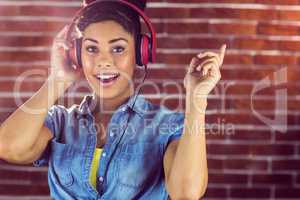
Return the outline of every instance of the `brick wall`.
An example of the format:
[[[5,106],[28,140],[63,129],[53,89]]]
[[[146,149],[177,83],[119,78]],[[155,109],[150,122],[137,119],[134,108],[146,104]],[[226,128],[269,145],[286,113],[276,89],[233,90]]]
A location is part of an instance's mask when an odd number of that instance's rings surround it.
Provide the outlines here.
[[[209,185],[204,199],[280,199],[300,199],[300,82],[299,55],[300,47],[300,1],[295,0],[165,0],[149,2],[147,13],[152,19],[158,33],[158,63],[149,66],[151,69],[147,80],[157,84],[159,92],[150,86],[143,87],[143,92],[152,102],[159,103],[164,102],[169,108],[182,110],[182,81],[186,67],[192,56],[204,50],[216,50],[225,42],[228,47],[222,72],[222,79],[210,96],[207,114],[207,143],[209,170]],[[79,1],[75,0],[46,1],[20,0],[16,1],[0,0],[0,121],[4,120],[23,102],[39,89],[47,75],[49,66],[49,50],[53,36],[69,21],[71,16],[79,8]],[[47,199],[48,194],[46,168],[34,168],[30,166],[15,166],[0,160],[0,199],[21,199],[28,195],[30,199]],[[86,87],[77,86],[69,91],[69,98],[64,97],[58,102],[67,106],[79,101],[86,91]],[[16,78],[32,69],[41,70],[45,75],[32,75],[23,80],[19,90],[16,90],[17,80]],[[21,96],[19,102],[14,101],[17,94]]]

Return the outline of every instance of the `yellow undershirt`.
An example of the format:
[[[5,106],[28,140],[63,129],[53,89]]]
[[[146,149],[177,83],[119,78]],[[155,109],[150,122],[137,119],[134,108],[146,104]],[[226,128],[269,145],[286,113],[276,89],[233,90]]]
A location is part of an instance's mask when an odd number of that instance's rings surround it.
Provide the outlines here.
[[[96,148],[94,152],[92,164],[91,166],[90,181],[93,187],[96,189],[96,183],[97,171],[99,167],[99,161],[102,150],[102,148]]]

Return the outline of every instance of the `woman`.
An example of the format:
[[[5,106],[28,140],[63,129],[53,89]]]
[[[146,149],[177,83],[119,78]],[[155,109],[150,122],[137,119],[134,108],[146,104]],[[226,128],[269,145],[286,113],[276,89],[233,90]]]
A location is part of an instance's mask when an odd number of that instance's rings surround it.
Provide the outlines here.
[[[138,16],[134,14],[125,6],[117,3],[109,2],[91,8],[84,14],[78,25],[82,37],[81,52],[82,68],[75,70],[71,69],[70,63],[63,55],[65,50],[71,48],[69,42],[64,39],[67,29],[63,29],[54,40],[51,58],[51,73],[43,86],[27,101],[14,112],[2,125],[0,131],[0,158],[15,164],[27,164],[33,162],[35,166],[48,165],[48,179],[51,197],[55,199],[107,199],[111,200],[148,199],[198,199],[204,194],[207,184],[207,162],[206,157],[204,124],[207,96],[214,87],[221,77],[219,68],[222,64],[226,46],[222,46],[220,53],[208,52],[202,53],[194,57],[191,62],[184,79],[184,86],[186,90],[186,107],[185,114],[168,110],[163,106],[152,104],[141,95],[137,95],[131,88],[132,83],[135,78],[137,34],[141,31]],[[93,95],[87,95],[80,104],[67,108],[53,103],[63,94],[70,85],[81,77],[85,78],[93,91]],[[45,110],[41,113],[24,112],[24,108],[35,110]],[[112,111],[107,121],[102,115],[107,111]],[[19,129],[14,128],[17,123]],[[98,129],[94,127],[103,127]]]

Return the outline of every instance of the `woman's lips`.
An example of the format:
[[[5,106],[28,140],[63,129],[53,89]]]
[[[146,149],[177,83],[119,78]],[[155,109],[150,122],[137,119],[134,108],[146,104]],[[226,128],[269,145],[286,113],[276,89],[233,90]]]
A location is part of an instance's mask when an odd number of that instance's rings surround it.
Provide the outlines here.
[[[96,79],[99,81],[101,86],[106,87],[113,85],[118,79],[120,76],[120,74],[112,73],[105,73],[101,74],[95,75]]]

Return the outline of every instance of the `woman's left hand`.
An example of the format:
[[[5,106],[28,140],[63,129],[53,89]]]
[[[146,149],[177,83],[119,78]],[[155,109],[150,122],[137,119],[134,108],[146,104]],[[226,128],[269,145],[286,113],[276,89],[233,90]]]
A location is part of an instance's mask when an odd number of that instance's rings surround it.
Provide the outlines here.
[[[225,54],[226,46],[224,43],[220,49],[219,53],[210,52],[206,52],[198,54],[197,56],[192,59],[186,74],[184,78],[184,86],[186,90],[186,93],[188,100],[201,100],[205,99],[206,101],[208,95],[216,85],[221,78],[220,68],[223,63],[224,58]]]

